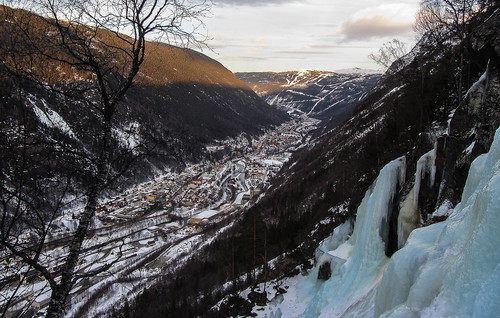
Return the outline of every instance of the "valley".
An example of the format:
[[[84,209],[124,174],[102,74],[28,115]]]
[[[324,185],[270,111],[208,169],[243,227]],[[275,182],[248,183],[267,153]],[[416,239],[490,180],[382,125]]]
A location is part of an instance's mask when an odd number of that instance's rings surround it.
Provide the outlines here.
[[[147,41],[140,29],[137,45],[114,28],[101,30],[100,22],[88,29],[83,22],[43,17],[44,10],[29,11],[1,6],[0,33],[0,126],[0,317],[212,318],[227,317],[496,317],[500,311],[500,251],[497,247],[500,214],[500,2],[477,2],[467,18],[458,23],[459,31],[427,26],[411,51],[393,61],[384,74],[354,68],[340,72],[304,71],[232,73],[217,61],[190,49]],[[75,57],[82,65],[75,68]]]
[[[153,277],[158,277],[168,272],[173,274],[179,265],[217,237],[217,233],[230,224],[263,195],[270,186],[272,179],[294,152],[308,142],[309,133],[317,127],[320,121],[303,116],[285,123],[252,140],[241,138],[219,141],[207,147],[208,151],[226,150],[227,155],[215,162],[206,161],[190,165],[181,173],[169,172],[156,175],[149,181],[130,188],[125,192],[101,202],[96,212],[95,223],[84,243],[84,251],[80,259],[77,272],[82,275],[71,292],[71,316],[94,315],[110,308],[126,294],[130,297],[154,283]],[[12,293],[16,293],[11,310],[12,314],[19,309],[29,307],[35,312],[43,314],[51,295],[49,286],[36,271],[25,265],[19,272],[19,260],[3,257],[0,269],[3,279],[2,284],[6,294],[1,301],[5,302]],[[55,229],[47,241],[41,258],[56,278],[59,274],[70,238],[75,228],[75,211],[65,214],[55,222]],[[29,241],[30,234],[25,232],[24,239]]]

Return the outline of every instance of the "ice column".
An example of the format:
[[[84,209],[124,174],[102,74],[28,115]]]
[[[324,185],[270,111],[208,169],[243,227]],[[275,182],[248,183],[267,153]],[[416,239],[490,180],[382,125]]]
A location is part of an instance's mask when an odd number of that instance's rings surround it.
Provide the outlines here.
[[[385,254],[386,242],[388,238],[388,222],[392,209],[394,197],[399,185],[404,184],[406,165],[405,156],[389,162],[381,171],[376,181],[366,193],[357,211],[357,216],[352,236],[346,242],[330,253],[334,256],[345,258],[346,262],[341,266],[340,270],[332,270],[332,277],[321,284],[303,314],[304,317],[332,317],[339,316],[355,303],[363,299],[375,287],[388,260]]]
[[[500,230],[500,129],[498,129],[489,153],[478,157],[471,165],[461,201],[452,212],[447,220],[413,231],[404,247],[393,255],[377,290],[375,302],[375,317],[497,317],[500,309],[500,254],[498,234]]]
[[[422,181],[425,180],[426,176],[428,177],[430,188],[434,185],[436,169],[435,164],[436,149],[434,149],[425,154],[418,160],[415,176],[415,184],[403,203],[398,216],[398,248],[401,248],[405,243],[409,235],[415,228],[419,227],[421,222],[420,213],[418,207],[418,200]]]

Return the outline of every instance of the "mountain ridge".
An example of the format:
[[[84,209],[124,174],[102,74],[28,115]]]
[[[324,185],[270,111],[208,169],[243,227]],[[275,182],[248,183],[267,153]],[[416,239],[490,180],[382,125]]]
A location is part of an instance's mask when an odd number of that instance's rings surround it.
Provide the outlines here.
[[[314,118],[338,123],[349,116],[355,104],[364,97],[377,82],[381,75],[377,73],[365,72],[361,70],[343,73],[327,71],[307,70],[299,71],[277,72],[235,73],[235,75],[245,82],[260,96],[270,104],[290,113],[302,113]]]

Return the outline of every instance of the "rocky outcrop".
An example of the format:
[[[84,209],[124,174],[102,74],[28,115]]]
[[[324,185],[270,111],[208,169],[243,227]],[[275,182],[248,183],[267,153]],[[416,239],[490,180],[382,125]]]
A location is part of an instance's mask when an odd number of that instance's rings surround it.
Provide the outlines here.
[[[317,279],[320,280],[328,280],[331,276],[331,266],[330,262],[325,262],[319,266],[318,274]]]
[[[475,51],[479,51],[489,47],[495,52],[497,56],[500,56],[500,9],[497,8],[487,19],[472,31],[470,38],[471,45]]]
[[[468,170],[473,159],[489,150],[495,131],[500,124],[500,109],[499,105],[500,95],[500,74],[498,57],[489,60],[488,66],[480,78],[469,90],[462,104],[455,109],[451,116],[447,135],[443,136],[445,144],[443,151],[445,160],[439,197],[436,203],[437,207],[448,200],[454,205],[459,201]]]

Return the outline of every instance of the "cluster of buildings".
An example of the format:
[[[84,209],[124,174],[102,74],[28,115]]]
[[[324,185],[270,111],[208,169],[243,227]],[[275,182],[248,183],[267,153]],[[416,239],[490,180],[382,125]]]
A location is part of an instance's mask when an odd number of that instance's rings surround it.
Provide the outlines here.
[[[212,221],[224,215],[235,211],[260,195],[269,184],[270,177],[279,171],[282,165],[288,158],[287,150],[301,142],[302,138],[301,134],[296,131],[296,127],[292,123],[281,126],[278,130],[265,134],[258,139],[250,141],[246,138],[239,138],[232,140],[221,141],[216,145],[206,147],[210,151],[216,151],[222,149],[231,149],[222,159],[216,162],[206,162],[189,166],[180,174],[169,174],[158,176],[153,180],[130,189],[121,195],[101,204],[97,210],[97,217],[106,225],[111,225],[115,223],[142,217],[154,207],[172,212],[188,220],[192,224],[201,224]]]

